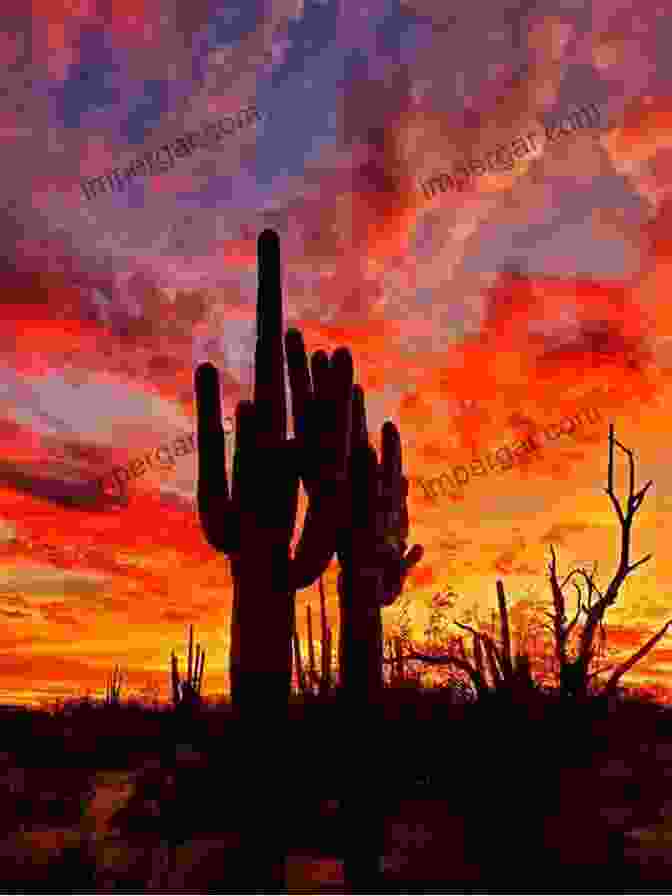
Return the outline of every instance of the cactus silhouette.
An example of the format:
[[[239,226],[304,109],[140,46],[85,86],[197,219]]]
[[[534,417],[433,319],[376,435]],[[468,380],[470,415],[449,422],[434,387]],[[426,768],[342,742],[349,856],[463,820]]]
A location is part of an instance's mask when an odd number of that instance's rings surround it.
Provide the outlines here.
[[[378,703],[382,697],[383,679],[383,646],[381,608],[392,604],[401,593],[407,574],[422,558],[423,548],[416,544],[407,553],[408,521],[408,481],[402,472],[401,443],[397,427],[388,421],[382,429],[382,459],[379,465],[375,450],[369,443],[363,389],[353,386],[352,432],[347,487],[344,491],[337,551],[341,570],[338,580],[341,621],[339,660],[342,687],[349,699]]]
[[[332,685],[331,661],[332,657],[332,632],[327,620],[326,605],[326,597],[322,577],[319,578],[321,635],[320,640],[320,671],[318,675],[316,663],[312,630],[312,618],[310,605],[306,606],[309,660],[309,669],[307,675],[304,668],[298,632],[295,624],[293,635],[294,655],[294,663],[297,675],[297,685],[304,698],[310,700],[316,696],[323,700],[329,695]]]
[[[174,706],[194,707],[200,704],[202,680],[205,660],[205,649],[201,650],[200,644],[196,645],[195,663],[192,670],[193,646],[193,625],[190,624],[188,653],[187,676],[184,682],[180,680],[177,655],[171,650],[171,681]]]
[[[281,841],[286,825],[279,813],[284,799],[285,777],[266,753],[269,732],[278,738],[287,722],[292,666],[291,640],[294,627],[296,590],[310,586],[325,571],[336,549],[339,501],[346,475],[353,372],[350,351],[340,347],[330,359],[325,352],[314,352],[309,369],[301,332],[288,330],[284,348],[279,237],[267,229],[258,238],[259,285],[258,289],[254,400],[238,402],[236,414],[236,440],[230,491],[227,477],[218,374],[211,364],[200,365],[195,374],[198,420],[198,509],[202,528],[210,546],[230,557],[233,583],[231,626],[230,677],[232,704],[242,724],[239,776],[250,782],[249,791],[240,802],[242,847],[238,856],[240,875],[255,877],[256,892],[284,892],[284,847]],[[299,480],[309,497],[305,523],[292,557],[289,550],[296,522]],[[288,440],[284,361],[286,349],[295,437]],[[271,807],[260,821],[255,802]]]
[[[337,349],[330,361],[325,352],[316,352],[311,359],[312,386],[302,336],[296,329],[287,331],[286,342],[295,436],[288,440],[285,384],[279,238],[273,231],[265,230],[258,239],[259,276],[254,401],[239,401],[236,414],[236,441],[231,493],[228,487],[217,370],[210,364],[199,365],[195,377],[198,413],[198,509],[203,530],[211,547],[230,556],[234,590],[232,617],[230,670],[232,701],[240,712],[262,713],[262,706],[286,709],[291,683],[291,645],[296,590],[310,586],[326,569],[336,549],[338,494],[345,477],[353,371],[349,350]],[[296,521],[299,477],[309,498],[304,528],[292,558],[289,549]]]
[[[119,667],[117,664],[107,683],[106,690],[105,704],[108,706],[119,706],[120,702],[122,682],[122,675]]]
[[[419,544],[406,552],[409,526],[407,505],[408,481],[403,475],[401,443],[398,430],[390,421],[382,427],[382,459],[379,465],[374,447],[369,444],[363,391],[359,385],[352,387],[352,430],[348,467],[348,482],[343,490],[337,550],[341,570],[338,579],[340,618],[339,666],[344,730],[356,730],[365,743],[377,743],[382,721],[383,675],[383,637],[381,608],[392,604],[401,593],[407,575],[423,556],[423,549]],[[348,764],[352,769],[346,780],[343,807],[345,832],[343,869],[345,882],[355,892],[375,892],[383,855],[383,782],[377,778],[373,762],[361,762],[360,738]]]

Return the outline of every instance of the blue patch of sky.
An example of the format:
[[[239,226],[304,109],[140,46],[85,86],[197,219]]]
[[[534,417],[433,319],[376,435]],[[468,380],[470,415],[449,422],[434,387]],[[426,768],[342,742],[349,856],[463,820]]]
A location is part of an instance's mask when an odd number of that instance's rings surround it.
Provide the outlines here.
[[[136,93],[137,99],[125,119],[121,122],[120,131],[130,145],[140,145],[144,143],[150,130],[159,124],[162,114],[168,109],[168,85],[166,81],[154,80],[144,80],[138,87]]]
[[[400,2],[396,0],[392,8],[376,29],[376,56],[387,60],[391,59],[398,64],[410,63],[418,50],[428,45],[433,39],[433,23],[431,17],[419,15],[408,9],[402,8]]]
[[[195,81],[199,83],[204,81],[207,64],[207,58],[210,51],[241,41],[255,30],[262,21],[269,0],[229,0],[224,4],[219,0],[210,3],[210,13],[207,23],[195,33],[192,39],[192,74]]]
[[[264,137],[256,144],[255,175],[260,198],[265,194],[277,174],[300,176],[303,171],[306,159],[319,151],[320,143],[334,142],[336,135],[336,111],[343,88],[343,50],[336,45],[338,7],[336,0],[321,5],[307,0],[303,18],[298,22],[289,22],[286,39],[291,42],[281,63],[269,73],[260,76],[257,83],[256,107],[270,112],[270,118],[264,125]]]
[[[104,28],[96,26],[83,26],[80,32],[79,43],[80,61],[68,67],[68,76],[62,85],[51,87],[49,92],[54,100],[56,117],[65,128],[74,128],[78,129],[82,126],[81,117],[87,113],[115,107],[121,102],[121,90],[112,83],[120,75],[121,61],[126,52],[111,48]]]

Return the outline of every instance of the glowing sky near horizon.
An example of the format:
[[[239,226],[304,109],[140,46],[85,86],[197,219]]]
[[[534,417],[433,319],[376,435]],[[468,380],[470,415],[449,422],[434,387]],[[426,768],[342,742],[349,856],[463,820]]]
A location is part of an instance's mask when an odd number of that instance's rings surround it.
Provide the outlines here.
[[[668,456],[672,312],[669,307],[672,139],[669,62],[670,18],[656,2],[475,2],[450,7],[440,0],[212,2],[78,2],[71,5],[41,0],[26,12],[0,18],[0,131],[3,147],[0,273],[3,285],[0,369],[0,702],[36,702],[90,689],[100,695],[115,662],[128,670],[134,690],[154,679],[167,698],[170,649],[184,657],[187,625],[207,649],[203,691],[212,696],[226,688],[231,587],[228,563],[205,544],[195,512],[196,455],[131,481],[127,506],[101,500],[92,481],[194,428],[193,370],[207,358],[222,370],[224,415],[250,394],[256,294],[256,236],[267,226],[281,234],[286,324],[301,327],[309,349],[351,346],[376,443],[385,418],[400,425],[410,491],[411,541],[425,545],[425,557],[407,584],[416,636],[423,632],[431,596],[449,585],[458,593],[457,619],[477,602],[485,619],[496,604],[497,577],[520,614],[530,591],[548,599],[547,566],[553,542],[562,572],[598,561],[598,582],[604,589],[615,569],[620,529],[606,494],[608,421],[615,424],[617,438],[637,454],[637,483],[655,482],[634,522],[633,557],[654,556],[629,578],[610,620],[609,643],[625,657],[672,616],[663,533],[672,510],[672,474]],[[545,449],[527,466],[471,481],[463,494],[430,503],[415,482],[520,438],[585,406],[598,407],[604,422]],[[420,181],[546,125],[589,102],[599,106],[601,126],[547,145],[506,172],[479,178],[469,190],[425,199]],[[152,177],[136,178],[124,191],[84,200],[79,184],[254,102],[264,119]],[[672,635],[625,682],[670,687]],[[337,625],[336,566],[327,575],[330,620]],[[318,607],[316,587],[298,596],[300,621],[307,601]],[[619,494],[624,494],[626,463],[617,455]]]

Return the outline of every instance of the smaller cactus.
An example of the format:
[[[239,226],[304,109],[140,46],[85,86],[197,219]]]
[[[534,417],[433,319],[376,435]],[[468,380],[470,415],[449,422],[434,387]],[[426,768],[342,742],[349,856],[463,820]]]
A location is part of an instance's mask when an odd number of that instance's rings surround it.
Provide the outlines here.
[[[115,668],[106,685],[106,689],[105,706],[119,706],[120,702],[122,682],[122,676],[119,665],[115,665]]]
[[[201,703],[201,691],[205,657],[205,649],[201,650],[200,644],[196,645],[195,663],[192,664],[193,654],[193,625],[190,625],[189,634],[187,677],[183,682],[180,679],[177,655],[171,650],[171,681],[174,706],[195,706]]]
[[[332,632],[327,620],[326,601],[322,578],[321,576],[319,580],[321,633],[320,644],[320,670],[318,674],[313,639],[311,607],[307,606],[308,657],[309,667],[307,673],[304,667],[296,623],[294,625],[293,636],[294,656],[298,688],[304,698],[311,699],[315,697],[324,698],[329,694],[333,684],[331,669],[333,643]]]

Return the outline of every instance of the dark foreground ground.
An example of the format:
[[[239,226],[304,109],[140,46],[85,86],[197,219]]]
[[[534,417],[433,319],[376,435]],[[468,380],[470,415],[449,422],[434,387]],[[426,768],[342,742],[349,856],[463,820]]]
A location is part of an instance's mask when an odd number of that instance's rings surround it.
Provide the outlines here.
[[[382,795],[376,801],[384,818],[385,860],[378,893],[444,893],[553,892],[580,893],[669,892],[672,885],[672,713],[649,704],[622,700],[609,705],[594,698],[585,708],[565,707],[549,694],[526,706],[457,704],[445,691],[418,693],[387,692],[386,719],[375,742],[357,743],[356,732],[341,730],[333,705],[293,705],[288,743],[268,733],[269,762],[281,750],[291,775],[291,803],[283,816],[290,845],[287,872],[290,892],[347,892],[341,880],[344,826],[339,803],[353,755],[382,780]],[[0,753],[0,893],[152,892],[175,893],[246,892],[245,874],[235,864],[238,844],[237,807],[247,791],[237,772],[235,726],[227,706],[203,710],[195,720],[177,719],[173,712],[126,707],[82,708],[53,717],[35,712],[0,714],[4,753]]]

